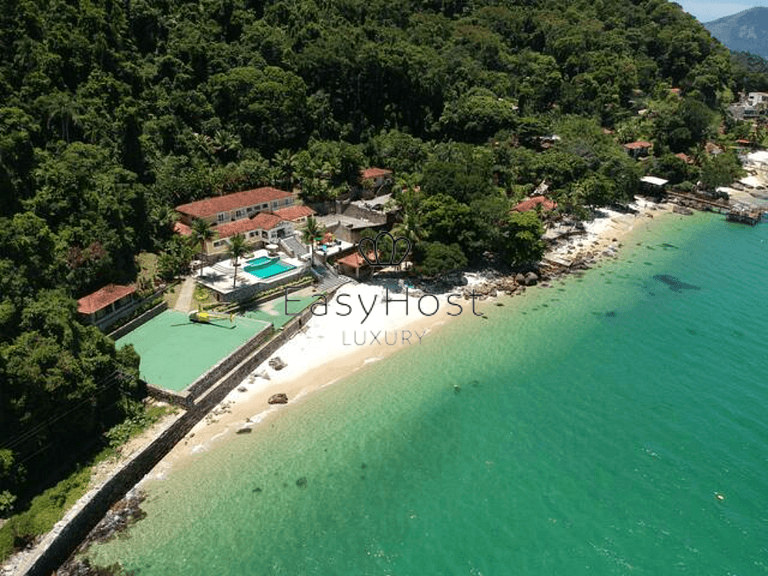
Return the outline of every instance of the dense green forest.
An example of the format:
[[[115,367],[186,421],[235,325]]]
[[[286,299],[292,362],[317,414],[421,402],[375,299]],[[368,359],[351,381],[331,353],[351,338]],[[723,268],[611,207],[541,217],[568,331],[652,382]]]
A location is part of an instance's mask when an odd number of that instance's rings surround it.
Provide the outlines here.
[[[625,202],[636,192],[642,171],[649,170],[683,184],[737,170],[731,153],[716,159],[701,157],[701,144],[716,134],[725,107],[756,72],[744,64],[737,75],[729,53],[677,5],[661,0],[199,0],[16,0],[0,11],[0,280],[0,512],[27,495],[37,479],[101,436],[110,425],[140,409],[135,399],[138,359],[131,349],[116,351],[111,340],[77,321],[75,299],[109,282],[136,279],[135,254],[146,250],[160,255],[160,275],[169,278],[185,270],[191,248],[170,232],[174,204],[266,184],[299,190],[306,199],[332,199],[358,179],[360,166],[391,167],[406,190],[397,196],[403,215],[399,231],[419,240],[416,256],[422,271],[430,274],[487,258],[515,267],[536,259],[542,249],[540,215],[509,213],[510,207],[546,179],[561,216],[580,216],[586,207]],[[654,142],[654,159],[640,164],[626,155],[619,144],[644,138]],[[673,155],[682,151],[696,156],[698,165],[689,165]],[[543,146],[540,136],[560,135],[553,147]]]

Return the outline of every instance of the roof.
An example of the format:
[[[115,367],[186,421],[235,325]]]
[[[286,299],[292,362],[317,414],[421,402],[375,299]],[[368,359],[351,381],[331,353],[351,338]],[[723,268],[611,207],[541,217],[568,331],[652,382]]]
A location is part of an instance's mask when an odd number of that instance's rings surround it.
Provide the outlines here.
[[[174,232],[183,236],[192,236],[192,231],[191,227],[179,221],[178,221],[173,224],[173,230]]]
[[[663,186],[668,183],[668,180],[652,176],[645,176],[640,179],[641,183],[642,182],[650,184],[657,186]]]
[[[370,265],[367,262],[358,251],[356,251],[344,257],[337,260],[337,263],[344,264],[350,267],[355,269]],[[374,260],[374,255],[372,252],[368,252],[368,259]]]
[[[197,218],[204,218],[213,216],[220,212],[226,212],[240,208],[251,206],[291,197],[293,194],[269,186],[256,189],[243,191],[223,196],[209,198],[202,200],[175,207],[177,211]]]
[[[688,164],[693,164],[694,162],[693,158],[682,152],[680,153],[675,154],[676,157],[682,160]]]
[[[361,173],[363,179],[371,179],[382,176],[388,176],[393,174],[391,170],[374,167],[365,169]]]
[[[251,219],[247,218],[219,225],[212,229],[217,232],[220,239],[227,238],[239,234],[259,229],[264,230],[271,230],[286,219],[272,213],[266,212],[261,212]]]
[[[132,285],[122,285],[110,284],[92,293],[83,297],[78,300],[78,312],[85,314],[92,314],[104,308],[126,296],[132,294],[136,291],[136,287]]]
[[[516,205],[511,211],[526,212],[536,208],[537,205],[541,204],[544,210],[551,210],[557,207],[557,203],[548,199],[543,196],[536,196],[525,200]]]
[[[273,211],[275,214],[286,220],[294,221],[304,217],[308,217],[316,214],[315,210],[308,206],[302,205],[292,206]]]
[[[746,139],[737,139],[736,141],[738,144],[749,145],[751,144],[751,141]]]
[[[631,149],[641,149],[653,147],[651,143],[646,141],[636,141],[624,144],[624,148]]]

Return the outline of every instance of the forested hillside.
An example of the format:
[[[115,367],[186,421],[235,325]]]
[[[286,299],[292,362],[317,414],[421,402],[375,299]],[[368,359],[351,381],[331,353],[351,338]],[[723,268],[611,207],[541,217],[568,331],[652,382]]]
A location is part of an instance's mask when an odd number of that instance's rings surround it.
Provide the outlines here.
[[[332,198],[356,180],[361,166],[388,167],[405,180],[407,192],[398,198],[406,214],[400,230],[421,240],[417,257],[428,273],[495,254],[498,261],[517,266],[539,255],[541,224],[537,213],[509,214],[509,207],[545,180],[561,214],[577,214],[585,207],[630,199],[645,168],[623,152],[620,143],[642,138],[654,141],[655,171],[678,182],[700,178],[700,167],[686,165],[672,153],[696,152],[717,127],[736,88],[728,52],[676,5],[662,0],[324,0],[199,0],[19,0],[5,3],[0,14],[0,418],[0,492],[8,502],[37,475],[136,408],[123,398],[134,388],[137,360],[131,350],[116,352],[110,339],[78,323],[74,299],[109,282],[135,280],[134,255],[143,250],[160,253],[160,273],[169,278],[186,268],[191,249],[171,232],[172,206],[200,198],[268,184],[298,190],[307,198]],[[555,133],[562,137],[549,149],[539,137]]]

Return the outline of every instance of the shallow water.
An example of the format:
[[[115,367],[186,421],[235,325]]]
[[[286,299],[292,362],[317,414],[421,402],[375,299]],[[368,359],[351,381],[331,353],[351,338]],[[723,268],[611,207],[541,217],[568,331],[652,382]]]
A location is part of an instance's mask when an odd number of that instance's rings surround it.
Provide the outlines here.
[[[412,347],[288,408],[285,417],[225,443],[152,487],[147,516],[123,538],[97,548],[94,556],[103,563],[118,561],[140,574],[336,574],[341,575],[486,574],[759,574],[768,572],[768,426],[764,417],[768,398],[764,341],[768,333],[768,313],[764,300],[768,271],[768,226],[734,226],[715,215],[668,219],[626,245],[620,261],[609,262],[583,276],[484,308],[488,321],[466,314]]]

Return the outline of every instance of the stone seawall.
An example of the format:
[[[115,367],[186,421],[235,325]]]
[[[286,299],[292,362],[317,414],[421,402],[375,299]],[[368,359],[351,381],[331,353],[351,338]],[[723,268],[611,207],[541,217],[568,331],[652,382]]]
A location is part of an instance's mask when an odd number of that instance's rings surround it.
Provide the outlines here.
[[[161,303],[142,314],[109,334],[109,337],[116,341],[150,320],[157,316],[161,313],[166,310],[168,306],[166,302],[161,302]]]
[[[37,551],[27,558],[19,573],[28,576],[47,576],[61,565],[75,550],[111,507],[145,476],[204,416],[243,380],[304,326],[312,315],[311,309],[305,309],[301,314],[290,321],[277,334],[254,353],[244,359],[219,380],[217,384],[197,399],[189,409],[173,421],[152,440],[144,449],[132,456],[108,479],[99,486],[91,490],[79,500],[42,540]]]
[[[231,370],[235,366],[241,362],[267,340],[272,333],[273,329],[271,325],[267,325],[250,339],[231,354],[215,365],[184,390],[184,392],[193,401],[204,393],[207,389]]]
[[[147,384],[147,392],[149,396],[156,399],[188,410],[194,406],[193,398],[187,393],[179,393],[161,388],[155,386],[151,384]]]

